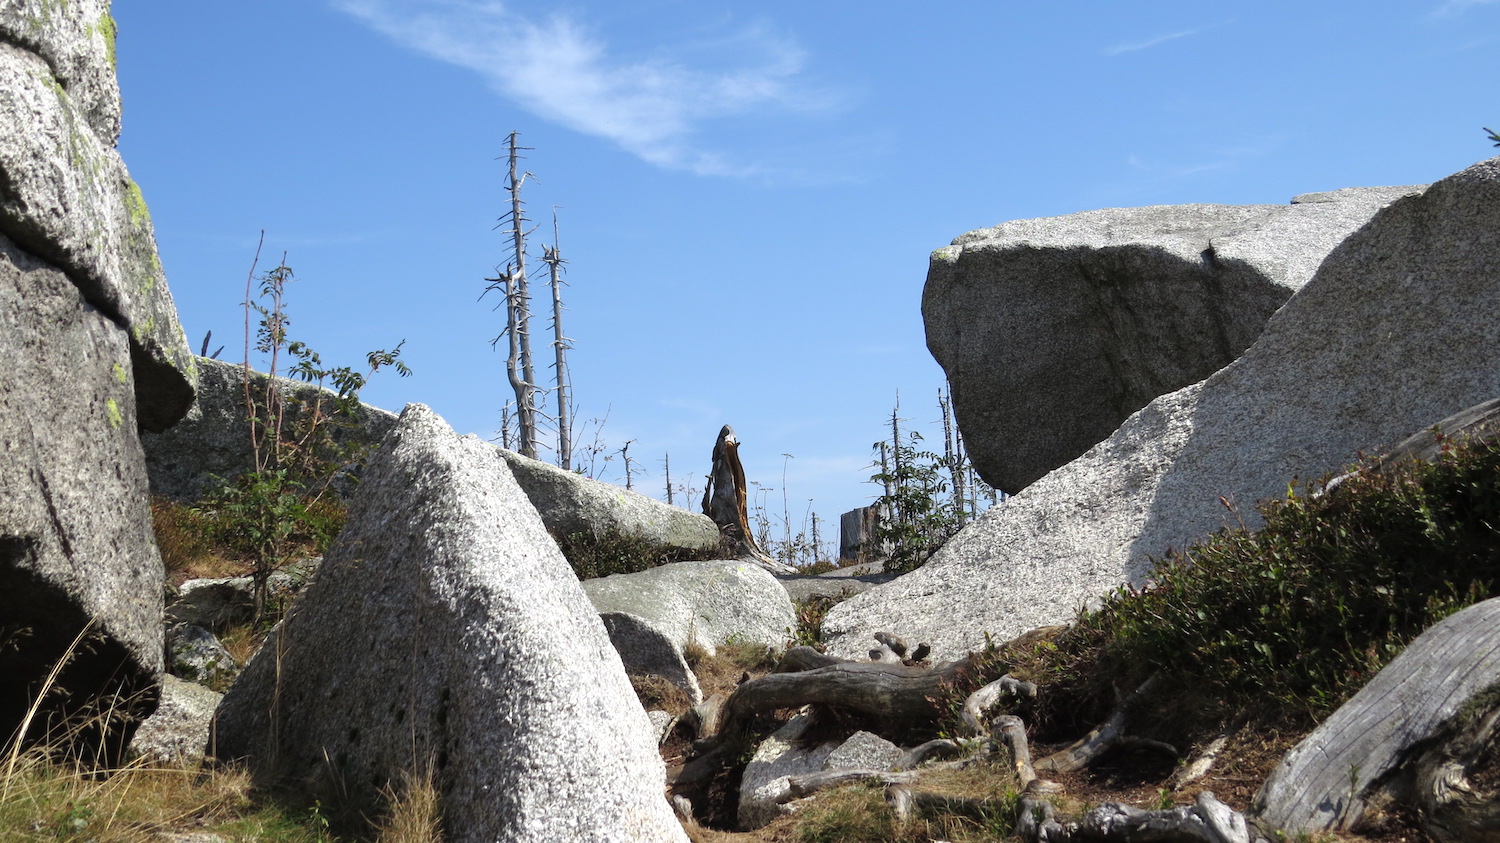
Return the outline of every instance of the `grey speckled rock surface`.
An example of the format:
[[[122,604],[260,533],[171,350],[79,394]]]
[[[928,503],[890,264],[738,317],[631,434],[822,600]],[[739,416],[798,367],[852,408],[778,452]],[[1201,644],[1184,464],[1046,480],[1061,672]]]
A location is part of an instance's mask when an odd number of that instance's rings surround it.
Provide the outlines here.
[[[496,449],[473,437],[461,438],[427,408],[411,404],[369,468],[353,501],[347,526],[274,638],[265,645],[221,704],[216,719],[219,757],[249,757],[260,778],[327,785],[330,774],[343,780],[355,805],[372,808],[378,787],[418,760],[432,759],[451,841],[686,840],[664,797],[664,771],[648,720],[595,611]]]
[[[1269,316],[1310,279],[1324,257],[1383,205],[1417,188],[1359,188],[1299,197],[1289,206],[1190,205],[1098,210],[1054,218],[1021,220],[965,234],[933,253],[922,304],[928,345],[951,384],[956,417],[977,469],[992,485],[1013,493],[1083,453],[1152,399],[1200,380],[1234,360],[1259,335]]]
[[[1149,557],[1202,538],[1230,519],[1218,497],[1224,495],[1253,523],[1255,500],[1282,495],[1293,476],[1311,480],[1351,463],[1359,451],[1377,451],[1466,407],[1500,395],[1500,211],[1500,159],[1491,159],[1432,185],[1425,193],[1397,200],[1332,252],[1309,283],[1281,309],[1242,358],[1202,382],[1158,398],[1083,456],[1050,474],[961,532],[922,569],[835,606],[822,625],[834,654],[858,658],[874,631],[887,630],[934,645],[933,659],[951,659],[983,645],[986,631],[1001,641],[1042,625],[1068,622],[1079,607],[1125,582],[1141,582],[1149,571]]]
[[[605,535],[612,532],[639,537],[658,545],[678,548],[699,549],[714,547],[720,540],[719,530],[709,518],[614,485],[585,477],[544,462],[527,458],[509,450],[499,449],[509,464],[513,474],[536,508],[549,529],[557,536],[577,534]]]
[[[636,615],[664,633],[682,649],[692,644],[712,654],[729,639],[780,649],[786,642],[789,629],[796,625],[795,613],[786,591],[776,578],[752,562],[737,561],[690,561],[665,565],[637,573],[616,575],[584,581],[582,586],[598,612],[625,612]]]
[[[7,3],[1,26],[21,26],[45,6],[49,10],[33,35],[78,36],[91,27],[97,29],[86,50],[79,41],[52,42],[39,53],[0,38],[0,226],[0,230],[24,250],[66,272],[91,304],[128,331],[140,426],[159,431],[180,418],[190,405],[196,374],[158,256],[150,216],[140,190],[132,180],[113,145],[115,138],[107,125],[101,136],[75,99],[73,81],[55,76],[47,55],[60,62],[58,72],[72,72],[65,58],[98,49],[104,36],[97,33],[105,6],[97,0],[81,0],[75,5],[26,1],[18,7]],[[79,71],[78,79],[98,77],[97,71]],[[52,15],[59,5],[70,22]]]
[[[619,655],[627,673],[633,676],[642,675],[662,677],[682,689],[694,706],[703,701],[701,688],[694,673],[686,661],[681,645],[645,620],[627,612],[607,612],[600,615],[612,643]]]
[[[741,781],[737,820],[741,829],[756,829],[793,810],[783,801],[789,793],[788,779],[793,776],[804,775],[822,770],[828,758],[839,744],[835,741],[809,746],[803,745],[802,739],[811,724],[811,715],[799,714],[777,731],[763,740],[746,766]]]
[[[130,350],[125,330],[89,305],[63,272],[29,255],[0,234],[0,410],[0,642],[0,732],[9,735],[25,713],[28,685],[41,681],[91,618],[105,641],[81,654],[61,676],[60,684],[78,694],[70,702],[82,705],[96,694],[120,691],[135,697],[143,715],[153,708],[155,679],[162,669],[162,564],[153,539],[143,457],[137,436]]]
[[[130,746],[130,755],[143,756],[158,764],[191,764],[202,760],[208,743],[211,719],[222,695],[197,684],[170,675],[162,677],[161,700],[156,712],[139,727]]]
[[[110,14],[110,0],[7,0],[0,4],[0,40],[20,45],[44,59],[67,96],[86,120],[91,130],[105,145],[113,146],[119,137],[121,110],[119,89],[115,74],[115,44],[116,26]]]
[[[253,467],[244,400],[244,367],[240,364],[199,357],[194,360],[199,374],[197,395],[185,418],[167,431],[142,435],[152,492],[185,502],[197,501],[217,486],[217,478],[231,479]],[[330,428],[334,442],[353,450],[367,450],[376,446],[395,425],[396,414],[361,403],[354,425]],[[302,381],[278,377],[277,386],[288,400],[306,406],[321,400],[326,412],[334,398],[332,393]],[[265,391],[267,374],[251,371],[251,390]]]

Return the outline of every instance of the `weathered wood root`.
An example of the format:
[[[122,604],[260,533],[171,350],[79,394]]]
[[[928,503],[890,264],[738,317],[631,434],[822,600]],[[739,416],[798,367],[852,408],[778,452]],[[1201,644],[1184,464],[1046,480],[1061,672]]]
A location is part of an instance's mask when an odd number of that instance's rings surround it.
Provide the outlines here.
[[[901,772],[871,769],[857,769],[849,768],[823,771],[789,778],[787,792],[778,798],[779,803],[805,797],[826,789],[859,782],[875,782],[884,785],[908,784],[916,780],[917,773],[909,771]]]
[[[788,673],[801,672],[829,666],[834,664],[847,663],[851,661],[820,652],[810,646],[798,646],[790,648],[785,652],[772,672],[777,673]]]
[[[1190,761],[1179,769],[1172,777],[1171,784],[1173,790],[1179,790],[1206,775],[1218,759],[1228,742],[1228,735],[1219,735],[1212,741]]]
[[[1066,748],[1036,763],[1036,768],[1043,771],[1062,772],[1072,772],[1088,766],[1108,751],[1120,745],[1125,739],[1124,728],[1132,708],[1156,686],[1158,677],[1152,676],[1124,699],[1106,721],[1083,738]],[[1143,742],[1150,746],[1177,754],[1176,749],[1159,742]]]
[[[914,769],[929,761],[955,758],[963,753],[964,747],[957,742],[949,739],[933,739],[910,749],[893,766],[894,770],[902,771]]]
[[[987,734],[984,712],[995,705],[1005,696],[1035,698],[1038,691],[1036,684],[1015,679],[1008,674],[975,691],[965,700],[962,712],[962,720],[977,734]]]
[[[1144,841],[1222,843],[1260,843],[1266,839],[1250,826],[1243,815],[1216,799],[1211,792],[1204,791],[1199,794],[1195,805],[1151,811],[1111,802],[1096,806],[1077,821],[1058,823],[1051,804],[1031,796],[1023,797],[1020,806],[1020,816],[1015,833],[1024,839],[1038,843],[1113,843],[1139,843]]]

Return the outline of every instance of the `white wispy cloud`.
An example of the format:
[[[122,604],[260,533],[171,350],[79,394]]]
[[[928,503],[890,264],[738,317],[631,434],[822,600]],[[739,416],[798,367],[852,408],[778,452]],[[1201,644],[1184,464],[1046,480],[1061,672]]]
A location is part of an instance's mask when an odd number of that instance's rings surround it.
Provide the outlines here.
[[[1436,16],[1447,16],[1461,13],[1472,7],[1500,2],[1500,0],[1448,0],[1432,12]]]
[[[537,116],[582,133],[606,139],[639,158],[662,167],[709,175],[756,176],[757,167],[703,146],[695,136],[713,120],[759,114],[811,110],[826,105],[826,96],[802,82],[805,54],[786,37],[777,37],[762,26],[748,25],[718,36],[720,41],[707,51],[703,45],[686,45],[677,54],[635,59],[619,56],[601,35],[575,20],[561,14],[542,19],[527,16],[496,0],[332,0],[334,6],[406,47],[478,73],[498,93]],[[704,52],[741,57],[737,67],[706,67]],[[698,55],[698,63],[689,63],[688,55]]]
[[[1122,43],[1106,48],[1102,51],[1105,56],[1116,56],[1126,53],[1144,50],[1176,40],[1193,36],[1203,31],[1202,29],[1180,31],[1158,36],[1144,41]]]

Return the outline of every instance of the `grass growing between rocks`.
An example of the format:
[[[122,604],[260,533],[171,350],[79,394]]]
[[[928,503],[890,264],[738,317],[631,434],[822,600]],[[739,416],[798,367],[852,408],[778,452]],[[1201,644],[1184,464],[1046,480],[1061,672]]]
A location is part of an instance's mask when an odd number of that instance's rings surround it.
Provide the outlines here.
[[[429,779],[407,779],[400,787],[388,789],[389,809],[365,831],[335,834],[320,806],[294,797],[262,793],[252,787],[248,773],[234,767],[161,766],[139,761],[114,770],[102,771],[61,761],[43,749],[8,753],[0,770],[0,840],[28,843],[32,841],[64,841],[68,843],[159,843],[167,833],[209,832],[228,840],[283,843],[441,843],[436,792]]]

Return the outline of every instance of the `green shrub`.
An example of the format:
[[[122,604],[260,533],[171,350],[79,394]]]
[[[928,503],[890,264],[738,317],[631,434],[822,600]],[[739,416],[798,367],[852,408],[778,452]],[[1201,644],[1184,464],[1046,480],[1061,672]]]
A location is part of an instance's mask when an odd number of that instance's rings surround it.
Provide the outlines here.
[[[1418,634],[1451,613],[1500,591],[1500,444],[1447,445],[1436,462],[1409,464],[1383,475],[1370,466],[1321,496],[1292,486],[1284,499],[1262,504],[1262,529],[1231,529],[1160,561],[1147,588],[1121,588],[1096,612],[1086,614],[1032,667],[1063,684],[1130,687],[1154,673],[1162,674],[1169,687],[1198,687],[1211,697],[1247,710],[1259,706],[1290,715],[1316,718],[1346,700]]]
[[[553,536],[558,546],[580,580],[624,573],[635,573],[675,562],[726,558],[724,548],[719,545],[701,549],[692,549],[660,545],[638,536],[610,530],[602,533],[581,532]]]

